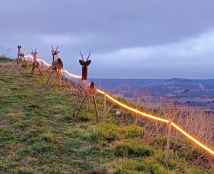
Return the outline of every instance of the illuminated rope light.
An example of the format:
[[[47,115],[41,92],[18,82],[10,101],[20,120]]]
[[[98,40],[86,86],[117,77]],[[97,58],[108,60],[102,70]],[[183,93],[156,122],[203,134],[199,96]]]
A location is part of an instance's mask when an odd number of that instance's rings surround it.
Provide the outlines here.
[[[176,124],[173,122],[171,123],[172,127],[173,127],[182,134],[190,140],[202,148],[209,153],[213,155],[214,155],[214,151],[211,149],[206,145],[202,143],[188,133]]]
[[[71,73],[68,71],[64,69],[61,71],[71,78],[81,79],[81,76]],[[37,61],[41,63],[43,65],[47,67],[47,68],[51,66],[52,65],[48,63],[44,60],[40,58],[37,58]],[[31,55],[28,55],[25,57],[27,61],[31,62],[33,59]]]
[[[62,71],[72,78],[75,78],[80,80],[81,78],[81,76],[68,72],[70,71],[64,70]]]
[[[179,126],[173,122],[171,122],[168,120],[158,117],[152,115],[144,112],[142,112],[127,105],[115,99],[103,91],[98,89],[97,92],[105,96],[114,103],[117,104],[122,107],[130,111],[143,116],[148,118],[162,122],[169,124],[170,123],[173,128],[174,128],[182,134],[187,138],[200,147],[212,155],[214,155],[214,151],[211,149],[206,145],[202,143],[192,136]]]
[[[165,119],[157,117],[152,115],[138,110],[134,108],[130,107],[127,105],[115,99],[103,91],[102,91],[98,89],[97,91],[101,94],[105,95],[108,99],[122,107],[130,111],[135,113],[146,117],[151,119],[159,121],[165,123],[169,123],[169,121]]]
[[[169,124],[169,122],[171,126],[178,131],[188,139],[192,142],[200,147],[210,154],[214,156],[214,151],[206,145],[199,141],[191,135],[188,133],[182,128],[173,122],[171,122],[168,120],[163,118],[157,117],[153,115],[140,111],[121,102],[117,100],[105,92],[99,89],[97,89],[97,92],[104,96],[114,103],[127,110],[145,117],[154,120],[159,121],[163,123]],[[75,78],[79,80],[81,79],[81,76],[76,75],[71,73],[66,70],[63,70],[64,74],[65,73],[72,78]],[[42,62],[42,63],[49,67],[50,65],[45,60],[41,59],[38,60]]]

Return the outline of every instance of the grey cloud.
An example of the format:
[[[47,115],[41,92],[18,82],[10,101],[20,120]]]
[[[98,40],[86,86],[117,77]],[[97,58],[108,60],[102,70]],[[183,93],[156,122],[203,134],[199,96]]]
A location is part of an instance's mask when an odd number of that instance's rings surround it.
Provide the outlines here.
[[[111,72],[109,76],[113,77],[112,74],[120,74],[120,77],[139,78],[160,78],[176,76],[177,77],[183,77],[187,76],[194,78],[206,78],[205,74],[211,76],[214,63],[213,59],[214,51],[213,47],[214,43],[214,31],[210,31],[194,37],[185,39],[178,42],[170,43],[162,45],[156,45],[147,47],[143,47],[125,48],[110,53],[104,54],[99,54],[95,56],[101,58],[96,60],[96,64],[100,67],[104,67],[104,69],[100,69],[96,74],[100,74],[105,77],[105,72]],[[118,69],[117,67],[113,64],[120,65]],[[96,67],[97,68],[94,69],[95,73],[98,68]],[[112,62],[107,60],[115,60]],[[118,57],[121,59],[114,59]],[[204,72],[203,72],[205,68],[207,70]]]
[[[134,0],[130,1],[118,0],[110,0],[106,1],[96,0],[62,0],[58,1],[48,0],[8,0],[1,2],[0,10],[0,35],[2,48],[2,52],[10,48],[9,54],[15,57],[15,52],[16,44],[21,43],[25,46],[26,50],[36,47],[44,57],[48,60],[50,59],[50,44],[61,45],[61,55],[66,63],[66,67],[70,68],[76,72],[80,72],[80,68],[77,62],[80,50],[85,51],[91,50],[94,56],[93,58],[94,62],[91,72],[93,76],[110,76],[108,72],[101,71],[101,75],[99,69],[103,69],[94,64],[102,59],[101,55],[108,55],[121,50],[136,51],[132,48],[147,48],[147,52],[142,52],[138,58],[145,58],[150,49],[153,55],[146,61],[144,66],[148,67],[153,63],[152,59],[155,57],[163,62],[163,70],[156,69],[153,74],[160,74],[165,75],[165,70],[172,71],[172,77],[176,67],[171,70],[168,61],[169,57],[175,57],[175,62],[179,62],[180,57],[189,57],[190,62],[194,63],[194,60],[190,59],[192,56],[184,51],[184,55],[177,55],[183,50],[175,50],[181,47],[171,45],[170,49],[176,49],[170,52],[170,56],[166,57],[166,52],[162,49],[169,45],[167,44],[176,43],[187,38],[192,38],[205,32],[212,30],[214,26],[213,0],[178,0]],[[121,65],[121,61],[124,57],[119,55],[111,56],[105,58],[108,62],[112,62],[111,66],[105,69],[114,73],[118,69],[124,70],[124,66],[129,67],[132,62],[127,60],[125,65]],[[115,77],[126,76],[136,77],[136,75],[143,73],[144,77],[150,76],[152,74],[135,68],[133,68],[133,72],[129,72],[125,69],[126,73],[121,75],[120,73],[114,75]],[[207,62],[212,64],[211,53],[203,53],[195,56],[199,59],[204,58]],[[186,68],[184,64],[183,68],[177,67],[178,71],[189,72],[191,69]],[[204,71],[208,72],[207,66],[204,64]],[[157,45],[161,47],[162,51],[157,49]],[[168,45],[163,48],[162,45]]]

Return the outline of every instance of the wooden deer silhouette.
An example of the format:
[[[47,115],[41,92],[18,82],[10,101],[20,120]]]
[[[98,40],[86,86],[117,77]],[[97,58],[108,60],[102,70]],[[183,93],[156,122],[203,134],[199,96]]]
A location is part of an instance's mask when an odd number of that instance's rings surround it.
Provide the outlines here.
[[[37,57],[38,53],[36,49],[33,51],[33,49],[31,53],[33,57],[32,69],[31,73],[34,74],[34,73],[37,68],[40,74],[41,76],[42,74],[42,72],[41,71],[39,62],[37,61]]]
[[[63,62],[61,58],[57,55],[61,52],[58,49],[58,47],[54,48],[52,47],[51,51],[52,57],[52,64],[50,68],[48,70],[49,72],[47,84],[49,84],[49,81],[52,75],[55,74],[56,74],[56,77],[59,84],[61,85],[62,73],[63,66]]]
[[[89,53],[86,59],[85,59],[83,54],[80,52],[81,58],[79,61],[79,62],[82,67],[82,80],[87,80],[88,74],[88,66],[90,65],[91,61],[90,59],[89,61],[89,59],[91,55],[90,51]]]
[[[56,59],[58,58],[58,54],[60,53],[59,48],[59,47],[54,48],[52,47],[51,47],[52,61],[52,66],[54,64]]]
[[[22,46],[20,45],[18,45],[17,47],[18,49],[17,54],[17,58],[16,61],[18,65],[22,60],[24,57],[24,53],[21,52],[21,50]]]
[[[79,104],[79,109],[78,107],[77,112],[74,112],[74,117],[78,117],[78,116],[82,109],[83,104],[88,100],[88,102],[90,102],[90,98],[92,98],[95,108],[96,112],[96,122],[100,121],[99,120],[99,114],[97,105],[95,95],[96,97],[96,87],[94,83],[95,82],[91,82],[89,86],[85,89],[83,98],[82,100]]]

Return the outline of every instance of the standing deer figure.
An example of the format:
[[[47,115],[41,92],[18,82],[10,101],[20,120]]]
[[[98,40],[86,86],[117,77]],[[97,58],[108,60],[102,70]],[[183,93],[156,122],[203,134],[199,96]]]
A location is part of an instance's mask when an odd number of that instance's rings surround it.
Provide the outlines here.
[[[88,74],[88,66],[90,65],[91,61],[90,59],[89,61],[89,59],[91,55],[90,51],[86,59],[84,57],[82,53],[80,51],[81,59],[80,58],[79,62],[82,67],[82,80],[87,80]]]
[[[96,114],[96,122],[100,121],[99,120],[99,114],[97,105],[96,100],[96,91],[97,93],[96,87],[94,83],[95,82],[92,82],[88,85],[90,86],[87,86],[84,92],[83,99],[80,103],[80,107],[78,109],[76,113],[74,113],[74,116],[77,117],[78,117],[78,116],[82,109],[82,107],[86,100],[88,100],[88,102],[90,102],[90,98],[94,99],[93,100],[94,106],[95,106]]]
[[[16,60],[18,65],[21,61],[23,57],[24,59],[24,53],[21,52],[21,50],[22,46],[20,45],[17,46],[18,50],[17,55],[17,59]]]
[[[59,47],[54,48],[52,47],[51,47],[52,61],[52,65],[53,65],[58,56],[59,52],[60,54]],[[57,56],[57,57],[56,58],[56,56]]]
[[[58,47],[54,48],[52,47],[51,51],[52,57],[52,64],[50,68],[48,70],[49,72],[47,84],[49,84],[49,81],[51,77],[54,73],[56,73],[56,77],[58,81],[58,82],[61,86],[62,72],[63,66],[63,62],[61,58],[57,55],[61,52],[58,49]]]
[[[41,76],[42,74],[42,72],[41,71],[39,62],[37,61],[37,57],[38,53],[36,49],[35,50],[31,52],[31,53],[33,57],[32,69],[31,73],[34,74],[35,70],[38,69],[38,70]]]

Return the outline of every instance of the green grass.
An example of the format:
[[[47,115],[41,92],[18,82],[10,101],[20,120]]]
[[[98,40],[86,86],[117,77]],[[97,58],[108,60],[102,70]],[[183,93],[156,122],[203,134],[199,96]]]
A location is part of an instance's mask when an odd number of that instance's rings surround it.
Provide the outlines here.
[[[152,145],[146,144],[143,140],[144,132],[144,128],[133,124],[127,125],[118,124],[113,111],[108,114],[97,124],[93,105],[89,105],[88,110],[85,105],[78,118],[74,118],[74,113],[77,108],[81,98],[72,95],[69,91],[56,86],[48,87],[45,83],[45,78],[30,74],[30,68],[18,69],[14,62],[12,63],[1,63],[0,70],[0,173],[31,174],[52,174],[57,173],[68,174],[89,173],[93,171],[100,171],[100,173],[131,174],[200,174],[212,174],[212,169],[206,169],[201,166],[192,165],[188,151],[192,153],[189,148],[180,149],[174,145],[175,149],[171,150],[171,159],[167,162],[165,161],[164,150],[164,144],[162,139],[156,140]],[[102,97],[98,96],[98,107],[100,112],[102,107]]]

